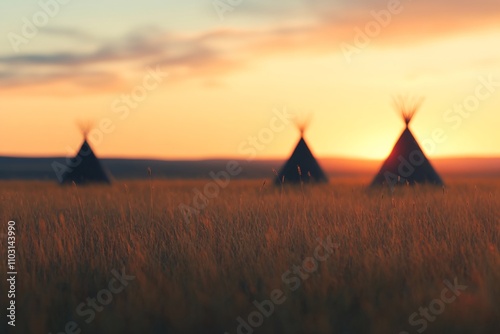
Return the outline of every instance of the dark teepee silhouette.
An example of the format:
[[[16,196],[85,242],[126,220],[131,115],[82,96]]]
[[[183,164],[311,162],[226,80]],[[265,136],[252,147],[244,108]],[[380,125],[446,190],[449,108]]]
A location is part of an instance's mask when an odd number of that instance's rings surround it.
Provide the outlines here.
[[[315,158],[304,139],[303,135],[306,127],[305,123],[304,125],[298,126],[301,134],[301,137],[296,147],[291,156],[279,172],[275,180],[275,184],[279,185],[285,183],[291,183],[293,184],[305,182],[324,183],[328,182],[328,179]]]
[[[391,187],[398,185],[410,185],[427,183],[438,185],[443,185],[443,181],[432,166],[408,127],[410,122],[421,104],[422,100],[414,101],[410,102],[402,98],[395,100],[396,106],[401,113],[406,125],[405,129],[395,145],[392,151],[373,180],[370,186],[387,185]]]
[[[87,184],[93,183],[110,184],[111,182],[109,177],[102,166],[99,160],[94,153],[88,142],[87,137],[88,132],[86,129],[82,131],[84,135],[84,141],[77,155],[73,159],[73,166],[64,175],[61,183],[66,184],[66,183]]]

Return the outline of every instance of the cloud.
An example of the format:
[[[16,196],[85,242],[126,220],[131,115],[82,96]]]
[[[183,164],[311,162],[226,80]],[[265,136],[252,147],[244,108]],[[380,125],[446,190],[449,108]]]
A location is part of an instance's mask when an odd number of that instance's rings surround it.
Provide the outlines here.
[[[215,75],[240,66],[236,61],[227,58],[213,43],[230,38],[238,38],[234,33],[229,36],[215,32],[208,34],[200,34],[189,36],[181,36],[159,31],[153,32],[149,31],[137,31],[119,40],[105,42],[92,52],[84,53],[69,52],[48,54],[36,53],[0,57],[0,87],[19,89],[23,87],[52,84],[57,81],[66,80],[71,83],[92,82],[91,78],[99,76],[105,79],[111,78],[115,80],[120,77],[116,68],[125,67],[129,71],[138,74],[146,67],[159,65],[163,68],[167,67],[174,71],[182,72],[176,80],[184,79],[189,76],[203,75]],[[84,89],[92,91],[92,85],[85,85]],[[96,90],[100,92],[100,87],[96,86]]]
[[[58,72],[40,73],[28,73],[6,72],[0,73],[0,86],[3,90],[7,88],[14,89],[14,93],[18,92],[22,94],[29,90],[29,95],[53,95],[54,93],[68,95],[75,95],[84,92],[95,92],[114,91],[119,88],[125,89],[124,83],[117,74],[105,71],[75,71],[71,72],[63,71]],[[17,89],[22,88],[20,92]]]
[[[278,54],[299,53],[334,54],[340,52],[340,43],[353,43],[356,28],[364,29],[365,25],[374,19],[371,12],[385,10],[388,2],[383,0],[341,1],[335,4],[325,0],[299,0],[292,7],[288,1],[280,0],[272,3],[259,1],[249,4],[244,2],[232,12],[236,15],[253,17],[279,15],[279,20],[257,28],[243,27],[231,27],[212,29],[191,33],[177,33],[152,27],[143,28],[116,40],[100,40],[76,29],[64,28],[45,28],[42,32],[55,38],[63,36],[96,46],[93,51],[79,52],[37,53],[14,55],[0,57],[0,87],[17,89],[64,82],[70,83],[85,92],[101,91],[102,82],[109,88],[119,90],[126,84],[129,76],[122,75],[123,69],[138,75],[147,66],[160,66],[171,74],[168,81],[198,79],[202,82],[222,82],[221,78],[232,72],[251,67],[254,62],[264,57]],[[403,8],[401,13],[392,17],[389,25],[370,43],[370,47],[398,47],[412,45],[450,36],[490,29],[497,29],[500,25],[500,11],[496,0],[479,0],[473,3],[464,0],[418,1],[401,0]]]
[[[82,31],[78,29],[66,27],[43,27],[38,30],[43,34],[53,37],[62,37],[81,42],[87,43],[92,42],[97,42],[101,40],[96,37]]]
[[[56,67],[82,66],[108,62],[115,62],[123,60],[130,61],[128,60],[140,59],[149,56],[159,55],[164,52],[165,46],[160,43],[162,42],[152,38],[147,35],[140,35],[133,33],[119,41],[104,42],[98,49],[93,52],[81,54],[69,52],[49,54],[25,54],[0,57],[0,65],[23,65],[27,66],[48,65]]]

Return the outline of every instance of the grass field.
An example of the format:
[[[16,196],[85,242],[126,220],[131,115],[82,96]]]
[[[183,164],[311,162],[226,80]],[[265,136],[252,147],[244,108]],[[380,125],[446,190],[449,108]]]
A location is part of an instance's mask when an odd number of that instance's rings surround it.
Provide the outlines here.
[[[164,333],[408,333],[500,333],[500,180],[474,179],[465,181],[450,180],[446,188],[421,187],[396,189],[394,195],[386,190],[366,191],[366,180],[332,181],[329,185],[280,189],[259,181],[233,181],[186,223],[179,204],[192,205],[195,188],[202,190],[207,181],[155,181],[117,182],[111,187],[64,187],[42,182],[0,182],[1,258],[7,259],[6,233],[8,220],[16,220],[17,273],[16,292],[16,328],[10,328],[4,315],[0,328],[11,333]],[[2,294],[9,289],[3,277],[0,282]],[[118,280],[123,270],[129,278]],[[6,261],[2,261],[2,274],[6,272]],[[6,297],[2,296],[2,310],[6,307]],[[457,281],[461,288],[450,289]]]

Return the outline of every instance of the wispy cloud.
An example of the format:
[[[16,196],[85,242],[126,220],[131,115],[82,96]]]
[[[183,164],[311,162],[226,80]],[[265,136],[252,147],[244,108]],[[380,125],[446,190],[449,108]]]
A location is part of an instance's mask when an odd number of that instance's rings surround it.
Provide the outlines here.
[[[100,92],[100,82],[105,82],[111,89],[121,87],[127,80],[122,71],[140,72],[148,65],[160,65],[173,74],[169,82],[194,78],[213,81],[227,74],[251,66],[252,62],[273,54],[283,54],[300,52],[334,54],[339,52],[339,43],[352,41],[355,27],[363,27],[371,18],[370,11],[386,9],[387,1],[382,0],[342,2],[335,4],[325,0],[297,1],[293,6],[284,1],[271,4],[258,1],[254,3],[238,7],[234,14],[255,16],[264,15],[278,15],[279,21],[257,28],[233,27],[210,29],[196,33],[179,33],[152,28],[142,29],[116,40],[101,40],[78,29],[61,27],[41,29],[43,33],[54,38],[64,37],[97,46],[91,51],[82,52],[70,51],[51,53],[46,52],[0,56],[0,84],[4,89],[30,87],[61,82],[73,83],[84,92],[94,92],[93,82]],[[429,40],[482,29],[498,29],[500,25],[500,10],[496,0],[480,0],[472,4],[468,1],[412,1],[400,0],[405,10],[397,16],[371,46],[378,47],[398,46],[405,44],[423,43]],[[301,12],[300,20],[295,16]]]
[[[72,40],[75,40],[86,43],[91,42],[97,42],[101,40],[97,37],[75,28],[63,27],[43,27],[39,28],[39,32],[46,35],[53,37],[61,37],[68,38]]]

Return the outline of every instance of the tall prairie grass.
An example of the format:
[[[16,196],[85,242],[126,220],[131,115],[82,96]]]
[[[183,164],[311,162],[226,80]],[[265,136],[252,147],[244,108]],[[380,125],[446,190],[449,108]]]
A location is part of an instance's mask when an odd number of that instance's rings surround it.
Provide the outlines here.
[[[43,182],[0,182],[0,201],[1,233],[6,233],[8,219],[17,222],[17,318],[15,331],[7,327],[5,316],[0,329],[14,333],[60,333],[69,321],[75,321],[85,333],[237,333],[237,317],[245,318],[256,309],[252,302],[270,299],[271,290],[282,289],[287,299],[254,333],[399,333],[404,330],[414,334],[418,328],[409,324],[408,317],[440,296],[445,280],[457,280],[469,287],[433,321],[428,323],[427,333],[500,333],[500,181],[475,179],[467,181],[451,181],[445,189],[423,186],[398,188],[394,193],[384,190],[368,190],[361,181],[332,181],[330,185],[281,189],[259,181],[233,181],[196,216],[187,225],[179,208],[179,204],[191,204],[194,188],[202,189],[206,181],[144,181],[118,182],[110,187],[63,187]],[[88,325],[76,312],[77,306],[108,286],[112,269],[122,270],[136,278]],[[330,236],[339,247],[296,291],[289,291],[282,280],[282,274],[312,255],[319,238],[325,239]],[[5,239],[3,235],[0,258],[7,258]],[[0,284],[2,293],[7,290],[6,280],[2,278]],[[2,273],[6,272],[5,261],[1,262]]]

